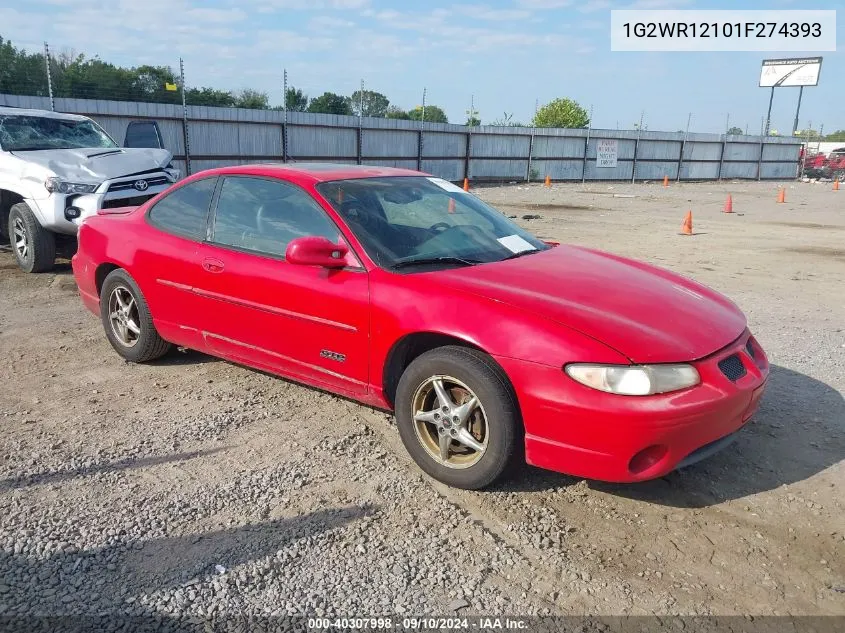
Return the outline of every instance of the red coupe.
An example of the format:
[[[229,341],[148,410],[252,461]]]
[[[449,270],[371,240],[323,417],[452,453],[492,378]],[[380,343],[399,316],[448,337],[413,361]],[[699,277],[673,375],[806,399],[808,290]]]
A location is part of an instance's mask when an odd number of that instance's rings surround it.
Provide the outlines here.
[[[394,411],[403,444],[424,472],[453,486],[474,489],[486,487],[518,461],[582,477],[619,482],[649,480],[701,459],[727,445],[757,409],[769,371],[766,355],[748,330],[743,313],[729,299],[689,279],[650,265],[587,248],[542,242],[478,198],[445,180],[410,170],[323,164],[242,166],[204,171],[184,180],[138,208],[106,209],[83,223],[72,267],[85,305],[101,318],[110,343],[125,360],[142,363],[163,356],[172,345],[188,347]]]

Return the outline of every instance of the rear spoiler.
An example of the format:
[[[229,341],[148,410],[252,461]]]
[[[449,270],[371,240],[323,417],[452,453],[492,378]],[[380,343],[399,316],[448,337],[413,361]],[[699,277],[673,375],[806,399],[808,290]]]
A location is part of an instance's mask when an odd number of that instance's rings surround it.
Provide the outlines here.
[[[97,215],[125,215],[130,213],[136,210],[139,206],[125,206],[127,207],[105,208],[97,210]]]

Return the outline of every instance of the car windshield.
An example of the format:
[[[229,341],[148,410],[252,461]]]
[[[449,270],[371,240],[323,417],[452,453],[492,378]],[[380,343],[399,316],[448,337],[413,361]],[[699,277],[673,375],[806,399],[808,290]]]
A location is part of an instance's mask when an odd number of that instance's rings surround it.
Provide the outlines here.
[[[318,185],[317,190],[341,216],[374,262],[382,268],[414,272],[437,266],[460,266],[493,262],[546,250],[549,246],[513,223],[504,215],[476,197],[447,181],[436,178],[410,176],[371,178],[325,182]]]
[[[16,115],[1,115],[0,120],[0,147],[7,151],[91,148],[118,148],[117,144],[96,124],[88,120],[76,120],[34,116]]]

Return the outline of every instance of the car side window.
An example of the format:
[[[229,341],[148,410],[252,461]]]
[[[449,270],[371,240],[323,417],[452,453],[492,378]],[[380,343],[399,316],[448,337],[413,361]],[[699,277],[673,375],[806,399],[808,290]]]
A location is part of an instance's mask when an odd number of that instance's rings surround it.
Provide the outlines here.
[[[288,244],[296,238],[308,236],[322,236],[336,243],[341,236],[336,226],[311,196],[297,187],[277,180],[253,177],[226,177],[223,182],[216,207],[212,241],[219,244],[277,257],[283,257]]]
[[[175,233],[181,236],[200,241],[205,240],[207,233],[207,217],[217,178],[206,178],[183,185],[153,205],[147,218],[156,226],[167,232]]]

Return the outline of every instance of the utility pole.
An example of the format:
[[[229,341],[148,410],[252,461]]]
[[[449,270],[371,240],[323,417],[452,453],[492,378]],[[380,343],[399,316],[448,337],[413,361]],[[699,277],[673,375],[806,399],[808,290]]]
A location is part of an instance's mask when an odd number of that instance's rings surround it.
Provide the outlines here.
[[[468,118],[467,126],[473,126],[476,119],[478,112],[474,107],[474,95],[471,95],[471,102],[470,109],[466,111]]]

